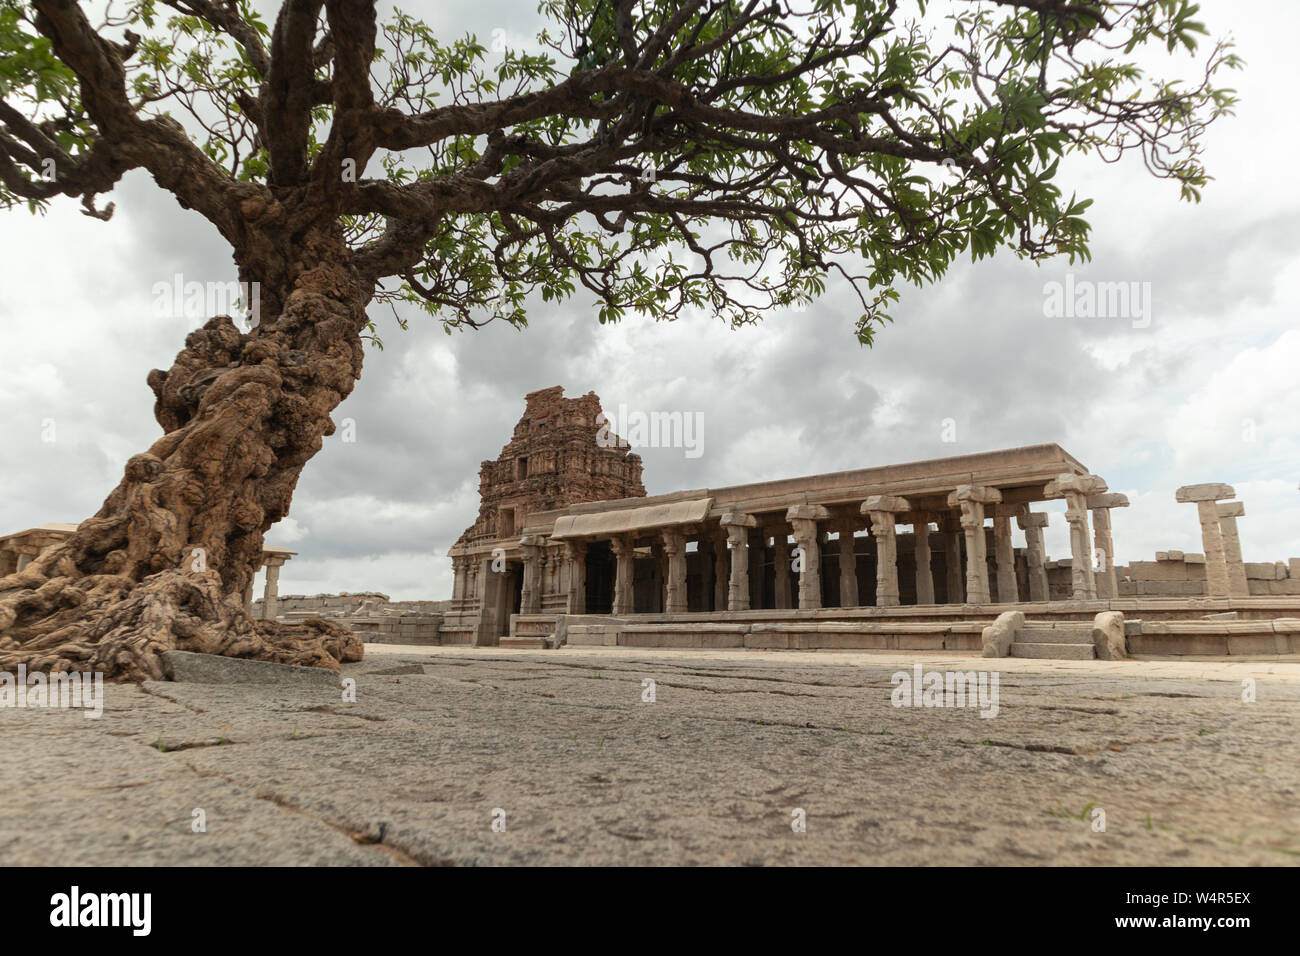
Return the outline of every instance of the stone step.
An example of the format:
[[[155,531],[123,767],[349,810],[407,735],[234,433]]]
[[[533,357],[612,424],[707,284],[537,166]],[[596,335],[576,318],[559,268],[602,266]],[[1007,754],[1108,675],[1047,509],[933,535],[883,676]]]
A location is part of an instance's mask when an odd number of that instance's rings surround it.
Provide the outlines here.
[[[498,646],[507,648],[538,649],[546,649],[546,644],[542,638],[500,637]]]
[[[1095,659],[1095,649],[1091,642],[1087,644],[1073,643],[1031,643],[1018,641],[1010,644],[1008,656],[1021,658],[1087,660]]]
[[[1027,623],[1019,632],[1020,641],[1026,643],[1074,644],[1092,644],[1092,626],[1035,625],[1031,623]]]

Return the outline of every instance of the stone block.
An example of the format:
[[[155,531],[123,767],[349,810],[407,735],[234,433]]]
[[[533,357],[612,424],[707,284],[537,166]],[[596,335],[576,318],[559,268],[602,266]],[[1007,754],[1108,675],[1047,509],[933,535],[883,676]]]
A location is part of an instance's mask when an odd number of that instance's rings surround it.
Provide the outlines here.
[[[1091,637],[1097,658],[1104,660],[1119,660],[1127,657],[1126,633],[1124,615],[1118,611],[1103,611],[1094,618]]]
[[[1025,618],[1022,611],[1008,611],[999,615],[992,625],[984,628],[981,635],[982,655],[987,658],[1008,656],[1010,646],[1016,639],[1018,632],[1025,626]]]
[[[896,513],[909,511],[911,506],[907,499],[901,497],[888,495],[871,495],[863,502],[860,508],[861,513],[865,514],[875,511],[892,512]]]
[[[1227,640],[1228,655],[1284,654],[1289,652],[1289,641],[1285,635],[1279,634],[1263,634],[1259,635],[1228,635]]]

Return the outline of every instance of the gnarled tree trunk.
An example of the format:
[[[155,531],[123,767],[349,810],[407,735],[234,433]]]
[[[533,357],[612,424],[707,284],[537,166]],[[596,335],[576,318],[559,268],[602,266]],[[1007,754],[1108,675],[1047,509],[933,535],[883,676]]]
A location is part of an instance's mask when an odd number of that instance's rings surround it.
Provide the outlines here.
[[[351,391],[361,371],[366,303],[373,290],[352,271],[341,242],[329,234],[303,238],[289,251],[259,242],[256,261],[241,260],[241,274],[261,278],[263,320],[249,333],[242,333],[227,316],[216,317],[189,334],[170,371],[152,371],[147,379],[157,398],[155,414],[165,433],[149,450],[128,460],[123,479],[95,516],[83,522],[68,540],[39,556],[20,572],[0,579],[0,669],[103,671],[107,677],[128,680],[164,678],[163,650],[178,649],[337,669],[340,661],[361,659],[361,642],[345,627],[319,619],[292,625],[251,619],[242,600],[261,560],[264,533],[287,513],[300,472],[334,428],[330,413]]]

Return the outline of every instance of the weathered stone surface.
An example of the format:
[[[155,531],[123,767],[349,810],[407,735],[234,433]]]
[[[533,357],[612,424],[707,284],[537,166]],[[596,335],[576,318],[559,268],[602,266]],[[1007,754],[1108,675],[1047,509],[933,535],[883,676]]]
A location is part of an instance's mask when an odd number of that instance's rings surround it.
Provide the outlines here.
[[[154,684],[110,686],[104,719],[87,720],[79,714],[0,708],[6,760],[0,762],[0,852],[7,864],[152,865],[611,865],[1287,865],[1300,847],[1294,795],[1300,788],[1300,746],[1292,719],[1300,696],[1300,668],[1287,663],[985,660],[970,654],[574,650],[545,652],[428,648],[426,676],[358,676],[358,703],[322,707],[310,691],[247,685]],[[890,675],[916,664],[927,669],[1000,672],[999,715],[981,719],[979,709],[894,707]],[[1078,815],[1090,803],[1106,809],[1107,831],[1095,832]],[[1241,677],[1258,679],[1258,702],[1241,703]],[[790,831],[795,807],[807,811],[807,833]],[[194,808],[206,809],[207,833],[191,831]],[[490,829],[495,807],[506,811],[506,832]],[[656,702],[642,701],[644,679],[657,680]],[[998,813],[971,818],[997,792]]]
[[[162,656],[172,681],[208,684],[264,684],[290,686],[339,688],[340,676],[338,671],[322,668],[304,667],[200,653],[173,651],[165,651]]]

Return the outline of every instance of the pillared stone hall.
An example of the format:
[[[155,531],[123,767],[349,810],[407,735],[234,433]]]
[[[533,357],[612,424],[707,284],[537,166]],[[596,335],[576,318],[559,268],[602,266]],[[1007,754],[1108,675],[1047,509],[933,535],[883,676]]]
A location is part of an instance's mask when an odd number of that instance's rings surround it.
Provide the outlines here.
[[[1027,656],[1092,658],[1146,652],[1288,653],[1300,636],[1300,561],[1266,565],[1266,578],[1248,579],[1235,521],[1245,511],[1228,484],[1201,484],[1178,489],[1178,500],[1196,504],[1205,554],[1157,553],[1157,561],[1116,565],[1111,513],[1130,504],[1061,446],[1047,444],[750,484],[645,495],[641,458],[622,443],[595,440],[605,418],[594,392],[570,400],[557,386],[527,394],[524,414],[498,459],[481,464],[479,516],[450,550],[455,575],[452,597],[440,623],[440,643],[542,647],[580,644],[685,647],[960,649]],[[1063,499],[1070,544],[1069,556],[1049,561],[1042,543],[1049,515],[1036,505]],[[986,633],[996,622],[1007,639],[991,640]],[[1206,615],[1233,615],[1230,620],[1205,622]]]

